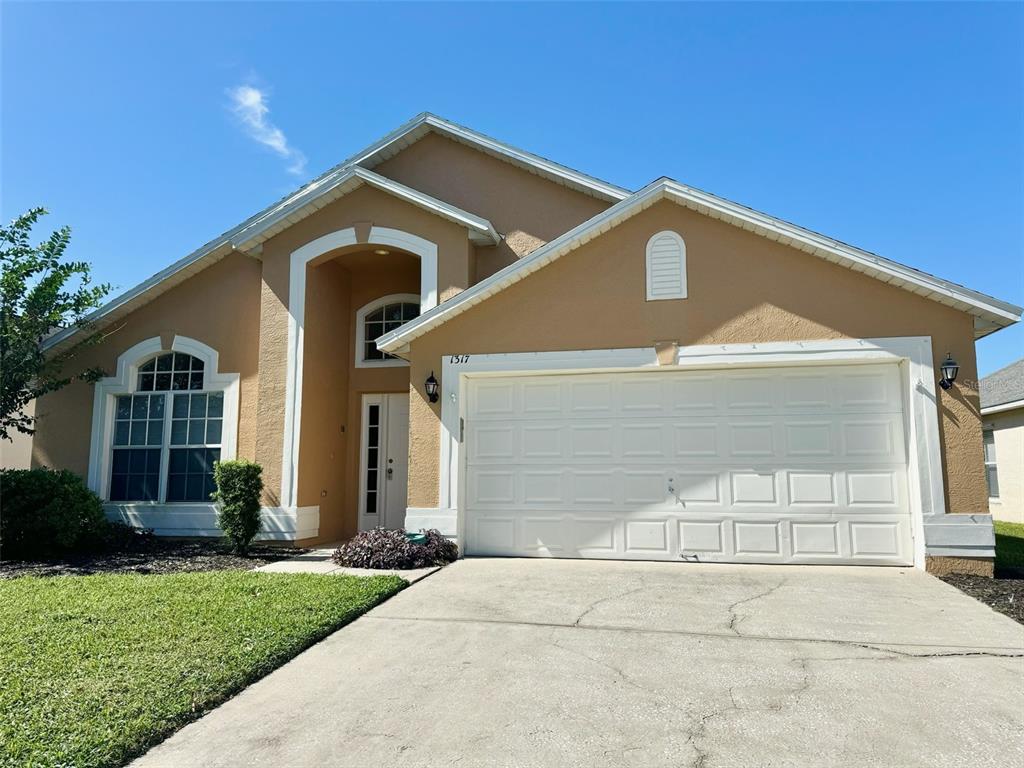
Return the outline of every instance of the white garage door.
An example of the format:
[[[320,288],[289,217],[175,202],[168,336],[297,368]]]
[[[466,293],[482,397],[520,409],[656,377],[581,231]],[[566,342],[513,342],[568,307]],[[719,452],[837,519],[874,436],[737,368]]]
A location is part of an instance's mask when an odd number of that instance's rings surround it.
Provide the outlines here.
[[[897,365],[867,365],[505,377],[469,380],[465,429],[465,501],[467,553],[483,555],[781,563],[822,563],[909,564],[913,562],[901,389]]]

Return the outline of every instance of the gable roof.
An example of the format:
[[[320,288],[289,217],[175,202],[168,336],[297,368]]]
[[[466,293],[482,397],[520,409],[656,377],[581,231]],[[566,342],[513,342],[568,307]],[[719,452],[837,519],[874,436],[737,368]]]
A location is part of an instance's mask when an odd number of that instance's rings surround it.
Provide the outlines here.
[[[1023,358],[981,379],[979,383],[980,400],[983,413],[992,409],[996,409],[1000,406],[1024,407],[1024,358]]]
[[[661,178],[484,280],[377,340],[378,349],[394,354],[404,351],[412,341],[569,252],[585,244],[661,200],[667,200],[841,265],[974,315],[976,338],[980,337],[1020,320],[1022,309],[1016,306],[901,264],[667,178]]]
[[[607,201],[618,201],[630,195],[629,191],[520,149],[434,115],[424,112],[305,185],[165,268],[140,284],[122,293],[89,315],[89,323],[112,322],[138,308],[234,251],[250,249],[344,193],[344,184],[354,178],[350,173],[355,166],[367,171],[432,132],[442,135],[514,164],[528,171]],[[482,223],[487,221],[379,175],[358,177],[365,183],[371,178],[388,181],[388,192],[401,196],[413,194],[418,205],[441,215],[471,217]],[[82,332],[70,327],[54,333],[42,345],[47,349],[68,344]],[[459,222],[472,230],[468,220]]]
[[[230,237],[231,245],[241,250],[250,250],[292,225],[361,186],[368,185],[467,228],[471,240],[480,245],[496,245],[500,238],[490,221],[400,183],[358,166],[347,168],[324,183],[309,187],[265,211]]]

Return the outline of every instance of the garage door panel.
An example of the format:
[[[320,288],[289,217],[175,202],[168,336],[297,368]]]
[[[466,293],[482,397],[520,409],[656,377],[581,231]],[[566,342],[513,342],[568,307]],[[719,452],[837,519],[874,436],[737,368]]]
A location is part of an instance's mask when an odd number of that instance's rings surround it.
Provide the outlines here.
[[[913,560],[900,383],[895,364],[728,371],[524,376],[470,383],[467,399],[465,452],[467,549],[470,554],[708,560],[727,562],[859,562],[903,564]]]

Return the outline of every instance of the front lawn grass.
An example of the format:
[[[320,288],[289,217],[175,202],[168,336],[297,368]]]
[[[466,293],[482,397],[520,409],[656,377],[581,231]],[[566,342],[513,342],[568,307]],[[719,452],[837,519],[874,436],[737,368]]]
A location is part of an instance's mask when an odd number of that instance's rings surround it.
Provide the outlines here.
[[[223,571],[166,575],[100,575],[45,578],[27,577],[0,581],[0,766],[72,766],[79,768],[121,765],[405,586],[400,578]]]
[[[994,521],[996,544],[995,548],[996,552],[995,562],[997,567],[1024,569],[1024,524],[1013,523],[1000,521]]]

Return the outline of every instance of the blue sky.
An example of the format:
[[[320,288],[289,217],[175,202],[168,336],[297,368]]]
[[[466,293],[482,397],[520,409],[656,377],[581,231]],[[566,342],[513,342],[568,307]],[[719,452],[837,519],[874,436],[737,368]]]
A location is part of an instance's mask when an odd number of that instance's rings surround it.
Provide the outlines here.
[[[1024,303],[1024,10],[1021,4],[566,5],[454,4],[7,4],[2,5],[2,114],[0,211],[5,221],[34,204],[52,209],[46,226],[73,226],[72,255],[92,261],[97,278],[127,289],[425,109],[615,183],[635,189],[663,174],[1020,305]],[[977,344],[982,375],[1024,355],[1024,330],[1015,326]]]

